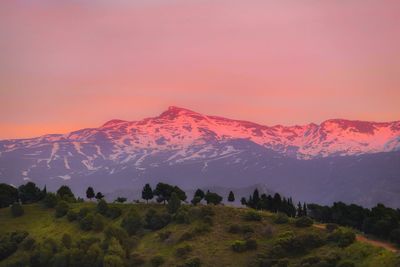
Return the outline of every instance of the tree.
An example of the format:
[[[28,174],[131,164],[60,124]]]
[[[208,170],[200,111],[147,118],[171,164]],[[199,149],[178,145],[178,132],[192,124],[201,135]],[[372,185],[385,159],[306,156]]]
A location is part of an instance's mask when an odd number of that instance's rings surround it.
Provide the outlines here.
[[[199,197],[201,201],[204,197],[205,195],[205,194],[203,190],[199,189],[198,188],[195,192],[194,197]]]
[[[174,191],[171,195],[170,200],[168,202],[167,208],[169,213],[173,214],[177,212],[181,205],[181,201],[178,197],[178,196]]]
[[[43,202],[43,205],[47,208],[54,208],[57,204],[57,197],[54,193],[48,192],[50,193],[47,193],[45,197],[42,202]]]
[[[13,205],[12,203],[10,210],[11,208],[11,213],[13,217],[19,217],[23,215],[24,213],[24,211],[21,204],[19,203],[14,203]]]
[[[153,196],[153,191],[150,185],[148,184],[147,184],[143,187],[142,194],[142,198],[146,200],[147,204],[149,202],[147,201],[153,199],[154,195]]]
[[[219,195],[217,193],[207,192],[206,196],[205,194],[205,199],[207,203],[208,204],[212,204],[216,205],[220,204],[223,198]]]
[[[176,186],[172,186],[168,184],[162,183],[158,183],[153,193],[157,196],[157,202],[162,202],[165,204],[166,201],[169,201],[170,198],[172,193],[175,192],[180,200],[183,201],[185,201],[187,197],[186,196],[185,192],[183,190]]]
[[[68,201],[72,201],[75,200],[75,197],[71,190],[68,186],[64,185],[57,190],[57,195],[61,198]]]
[[[155,210],[154,209],[150,209],[146,212],[145,219],[145,228],[153,230],[158,230],[168,225],[171,220],[171,216],[167,213],[159,213]]]
[[[241,204],[246,206],[247,205],[247,201],[245,197],[242,197],[241,200]]]
[[[235,197],[233,192],[231,191],[230,190],[228,197],[228,201],[230,202],[234,202],[235,201]]]
[[[130,210],[126,217],[122,220],[121,225],[121,227],[125,229],[129,235],[132,235],[137,233],[142,227],[143,226],[142,219],[138,212],[134,209],[131,209],[133,210]]]
[[[202,199],[198,196],[194,196],[192,200],[191,199],[191,203],[195,206],[199,203],[200,203]]]
[[[122,203],[126,202],[127,200],[127,198],[123,197],[118,197],[115,201],[115,202]]]
[[[0,208],[8,207],[9,206],[14,203],[18,201],[18,190],[14,187],[10,185],[4,183],[0,183]]]
[[[100,200],[104,198],[104,195],[100,192],[98,192],[95,197],[97,200]]]
[[[253,198],[252,196],[253,204],[253,208],[258,208],[259,203],[260,201],[259,192],[257,188],[256,188],[253,193]]]
[[[22,185],[18,188],[19,197],[21,201],[23,204],[28,203],[33,203],[39,201],[41,197],[41,192],[40,188],[37,187],[35,183],[31,182],[26,183],[28,184]]]
[[[92,187],[88,187],[86,191],[86,197],[91,200],[95,197],[95,193]]]

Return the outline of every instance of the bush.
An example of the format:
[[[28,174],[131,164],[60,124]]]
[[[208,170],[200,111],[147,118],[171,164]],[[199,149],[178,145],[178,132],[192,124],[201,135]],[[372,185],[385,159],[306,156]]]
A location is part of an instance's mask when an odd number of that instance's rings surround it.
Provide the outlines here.
[[[274,221],[274,223],[279,224],[285,224],[289,222],[289,218],[285,213],[279,212],[278,212],[276,217]]]
[[[167,213],[164,213],[160,214],[156,211],[153,209],[149,209],[146,214],[145,217],[145,228],[153,230],[158,230],[168,225],[171,220],[171,216]]]
[[[60,201],[57,205],[56,207],[55,216],[58,218],[65,216],[68,212],[69,210],[69,206],[67,202],[65,201]]]
[[[210,232],[211,231],[211,227],[207,224],[202,223],[198,225],[193,228],[193,233],[197,235],[199,235]]]
[[[21,244],[22,249],[26,251],[32,250],[35,244],[35,239],[31,238],[32,237],[29,237],[25,238]]]
[[[12,232],[9,236],[9,239],[13,242],[17,243],[18,244],[22,242],[29,234],[28,232],[24,231],[16,231]]]
[[[181,207],[176,213],[173,218],[177,223],[184,224],[189,224],[190,222],[189,212],[188,212],[186,208]]]
[[[334,232],[335,230],[339,228],[339,226],[337,224],[329,223],[327,224],[326,225],[326,230],[330,233]]]
[[[132,209],[122,221],[121,223],[121,227],[126,230],[126,232],[130,235],[136,234],[137,232],[141,230],[142,226],[143,226],[142,219],[139,214],[136,210]]]
[[[8,257],[12,254],[17,250],[17,243],[15,242],[10,241],[9,238],[5,237],[0,240],[0,260],[2,260]]]
[[[214,216],[215,214],[214,210],[212,206],[202,206],[200,209],[200,215],[201,217],[210,216]]]
[[[163,257],[161,255],[157,255],[153,257],[150,260],[151,266],[156,267],[163,265],[165,261]]]
[[[114,206],[110,206],[108,209],[107,216],[108,217],[112,219],[115,219],[122,215],[122,210],[118,207]]]
[[[189,240],[193,239],[195,235],[194,234],[192,231],[187,231],[183,233],[179,239],[180,242]]]
[[[176,249],[175,254],[176,256],[181,258],[185,257],[193,250],[191,246],[189,245],[184,245],[186,246],[179,247]]]
[[[82,208],[79,210],[77,218],[79,221],[86,217],[90,212],[90,209],[86,207],[85,207],[83,208]]]
[[[14,203],[10,208],[12,216],[15,217],[19,217],[23,215],[24,213],[24,211],[22,205],[19,203]]]
[[[85,231],[88,231],[92,229],[93,227],[94,218],[93,214],[88,213],[84,218],[80,220],[80,228]]]
[[[68,221],[72,222],[73,221],[77,220],[78,216],[78,213],[72,210],[69,210],[67,214],[67,217]]]
[[[167,208],[168,212],[172,214],[176,213],[179,209],[181,205],[181,201],[178,196],[174,191],[171,195],[170,199],[168,201]]]
[[[103,266],[106,267],[117,267],[124,266],[124,263],[120,256],[114,255],[105,255],[104,258]]]
[[[213,224],[213,218],[209,215],[206,216],[202,218],[204,219],[202,221],[206,224],[210,225],[211,227]]]
[[[352,231],[350,230],[338,229],[328,236],[328,240],[337,243],[339,247],[346,247],[350,245],[355,241],[356,237],[355,233]]]
[[[243,216],[244,220],[249,221],[261,221],[262,219],[262,217],[260,213],[254,210],[250,210],[246,212]]]
[[[243,252],[247,250],[246,241],[236,240],[231,244],[232,251],[233,250],[235,252]]]
[[[296,227],[309,227],[313,225],[313,220],[311,218],[304,216],[302,217],[301,217],[297,219],[296,219],[295,223]]]
[[[106,216],[108,211],[108,205],[106,201],[102,199],[97,203],[97,207],[96,208],[98,213],[99,213],[104,216]]]
[[[103,230],[104,229],[105,221],[103,216],[99,214],[95,214],[93,220],[93,224],[92,229],[95,231],[99,232]]]
[[[57,196],[53,193],[49,192],[49,194],[48,192],[43,200],[43,205],[47,208],[54,208],[57,204]]]

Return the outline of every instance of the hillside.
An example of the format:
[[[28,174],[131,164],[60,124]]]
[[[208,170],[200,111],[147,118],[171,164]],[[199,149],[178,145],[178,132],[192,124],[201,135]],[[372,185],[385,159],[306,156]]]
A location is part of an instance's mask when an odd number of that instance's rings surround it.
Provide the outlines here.
[[[161,204],[108,204],[107,210],[120,209],[123,213],[112,220],[109,215],[103,216],[98,213],[102,210],[95,202],[69,203],[70,213],[57,219],[54,209],[45,208],[40,204],[23,205],[25,213],[20,217],[12,217],[9,208],[0,209],[0,235],[4,237],[6,233],[17,231],[25,231],[30,234],[18,245],[18,250],[8,258],[0,262],[0,266],[23,266],[31,257],[42,266],[102,266],[104,260],[104,266],[244,266],[316,266],[346,267],[351,266],[375,267],[380,266],[391,267],[399,266],[400,260],[393,252],[363,243],[349,241],[345,229],[332,232],[316,227],[297,227],[294,219],[284,220],[277,223],[277,215],[267,212],[257,212],[245,209],[222,206],[195,206],[184,205],[168,224],[163,227],[155,222],[167,214],[166,206]],[[87,208],[86,213],[94,215],[101,225],[95,223],[96,230],[83,230],[82,221],[77,218],[71,222],[72,214],[78,214],[83,208]],[[126,229],[132,230],[130,235],[120,228],[121,223],[126,217],[140,217],[144,225]],[[158,219],[148,221],[150,209],[160,215]],[[28,242],[31,238],[37,242],[33,245]],[[153,228],[145,224],[152,221]],[[65,235],[71,237],[71,242]],[[232,246],[239,252],[235,252]]]

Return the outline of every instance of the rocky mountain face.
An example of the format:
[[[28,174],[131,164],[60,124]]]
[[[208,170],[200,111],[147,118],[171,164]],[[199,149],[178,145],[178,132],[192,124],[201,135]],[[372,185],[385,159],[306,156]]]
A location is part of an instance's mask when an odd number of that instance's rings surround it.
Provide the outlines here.
[[[131,122],[114,119],[97,128],[88,128],[65,134],[46,135],[37,138],[0,141],[0,181],[18,185],[30,180],[52,188],[66,183],[82,194],[89,184],[100,190],[110,193],[120,190],[136,192],[145,183],[163,181],[177,184],[189,190],[198,187],[222,187],[240,190],[256,184],[263,184],[271,190],[292,196],[297,200],[324,203],[340,200],[366,205],[373,205],[380,202],[393,206],[400,206],[400,121],[383,123],[342,120],[328,120],[320,124],[310,124],[302,126],[265,126],[254,123],[204,115],[183,108],[171,107],[159,116]]]

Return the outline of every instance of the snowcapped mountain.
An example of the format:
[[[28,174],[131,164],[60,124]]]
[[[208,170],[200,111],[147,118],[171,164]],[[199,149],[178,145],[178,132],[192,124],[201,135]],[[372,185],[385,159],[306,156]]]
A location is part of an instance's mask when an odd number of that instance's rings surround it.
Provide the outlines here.
[[[136,121],[111,120],[100,127],[84,129],[65,134],[54,134],[28,139],[4,140],[0,142],[0,182],[19,184],[31,179],[39,183],[57,186],[62,183],[67,183],[77,187],[88,184],[99,184],[100,189],[108,191],[129,186],[138,186],[147,181],[168,180],[189,188],[195,186],[218,186],[230,183],[240,186],[248,186],[252,183],[263,183],[270,182],[272,190],[281,189],[279,182],[267,181],[264,177],[269,174],[277,175],[280,180],[290,180],[297,175],[275,173],[286,164],[307,166],[315,162],[342,162],[344,158],[355,164],[368,154],[388,155],[397,165],[400,146],[400,121],[383,123],[342,120],[328,120],[320,124],[310,124],[302,126],[265,126],[249,122],[204,115],[183,108],[171,107],[159,116]],[[391,175],[397,175],[400,163]],[[319,180],[324,180],[327,174],[322,173]],[[305,194],[297,194],[306,199]],[[242,178],[250,174],[251,178]],[[192,178],[181,178],[185,175]]]

